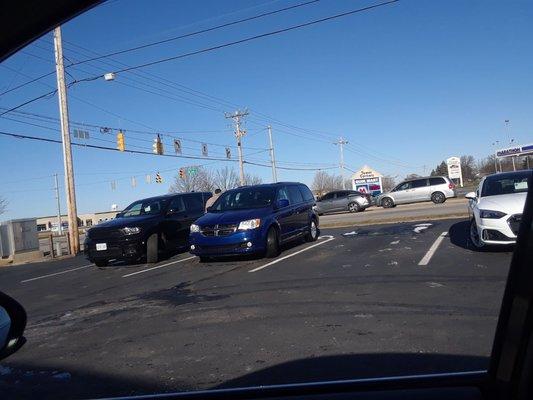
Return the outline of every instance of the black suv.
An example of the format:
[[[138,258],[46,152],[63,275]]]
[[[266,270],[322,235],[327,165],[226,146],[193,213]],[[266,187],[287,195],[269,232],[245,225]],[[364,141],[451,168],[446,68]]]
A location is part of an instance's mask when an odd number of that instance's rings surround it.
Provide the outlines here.
[[[116,218],[93,227],[86,232],[84,251],[89,260],[99,266],[106,266],[110,260],[115,259],[134,261],[145,257],[148,264],[157,262],[161,253],[176,251],[187,247],[190,225],[204,213],[206,201],[213,195],[208,192],[170,194],[136,201],[117,214]]]

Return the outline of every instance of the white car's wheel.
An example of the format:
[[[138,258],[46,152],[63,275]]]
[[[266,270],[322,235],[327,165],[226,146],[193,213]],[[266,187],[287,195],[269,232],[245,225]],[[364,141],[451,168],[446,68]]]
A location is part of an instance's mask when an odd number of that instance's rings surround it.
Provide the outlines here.
[[[476,218],[472,218],[470,225],[470,235],[469,233],[470,240],[473,245],[475,249],[479,250],[483,248],[484,244],[481,240],[475,219]]]

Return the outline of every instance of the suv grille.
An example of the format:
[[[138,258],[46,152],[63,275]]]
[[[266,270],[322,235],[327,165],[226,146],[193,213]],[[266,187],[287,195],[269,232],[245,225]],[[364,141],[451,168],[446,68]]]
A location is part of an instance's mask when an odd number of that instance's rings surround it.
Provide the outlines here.
[[[516,215],[512,215],[507,221],[514,235],[518,235],[519,227],[521,222],[522,216],[522,214],[514,214]]]
[[[233,234],[237,229],[237,224],[218,224],[216,225],[212,225],[201,227],[201,231],[204,236],[227,236]]]
[[[114,228],[91,228],[88,232],[88,236],[89,238],[94,240],[109,239],[118,238],[122,236],[122,232],[118,229]]]

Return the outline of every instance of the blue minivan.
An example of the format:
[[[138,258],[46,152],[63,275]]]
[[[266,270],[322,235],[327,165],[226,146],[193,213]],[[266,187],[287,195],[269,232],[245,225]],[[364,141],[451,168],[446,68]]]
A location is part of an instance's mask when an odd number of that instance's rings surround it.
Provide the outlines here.
[[[319,217],[313,209],[315,202],[314,196],[307,186],[301,183],[281,182],[277,183],[241,187],[224,192],[207,211],[207,213],[198,219],[191,225],[189,240],[191,253],[200,257],[201,262],[213,257],[229,255],[254,254],[261,254],[269,258],[278,256],[281,244],[303,237],[308,241],[316,241],[319,235]]]

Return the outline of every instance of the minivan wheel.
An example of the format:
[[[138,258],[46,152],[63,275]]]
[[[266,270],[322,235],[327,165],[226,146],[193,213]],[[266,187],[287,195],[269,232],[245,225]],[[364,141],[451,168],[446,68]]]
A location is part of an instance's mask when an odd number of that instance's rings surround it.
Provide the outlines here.
[[[158,259],[158,252],[159,242],[157,233],[155,233],[150,236],[149,237],[147,241],[147,254],[146,252],[147,263],[157,263]]]
[[[108,260],[96,260],[98,261],[94,261],[94,263],[97,267],[102,268],[106,267],[108,264]]]
[[[273,258],[279,255],[279,243],[277,230],[273,227],[270,227],[267,234],[266,246],[265,257],[268,258]]]
[[[312,242],[317,240],[319,235],[319,230],[315,220],[313,217],[310,222],[308,228],[308,230],[305,236],[305,240],[308,242]]]
[[[444,194],[441,192],[434,192],[431,196],[431,200],[436,204],[440,204],[445,202],[446,198]]]
[[[480,250],[484,247],[484,243],[482,242],[480,238],[479,233],[475,219],[474,217],[471,221],[470,226],[470,240],[473,245],[475,249]]]
[[[360,210],[360,207],[358,203],[354,202],[352,202],[348,204],[348,211],[352,213],[361,211]]]
[[[395,205],[394,204],[391,198],[387,197],[381,200],[381,206],[384,208],[391,208]]]

